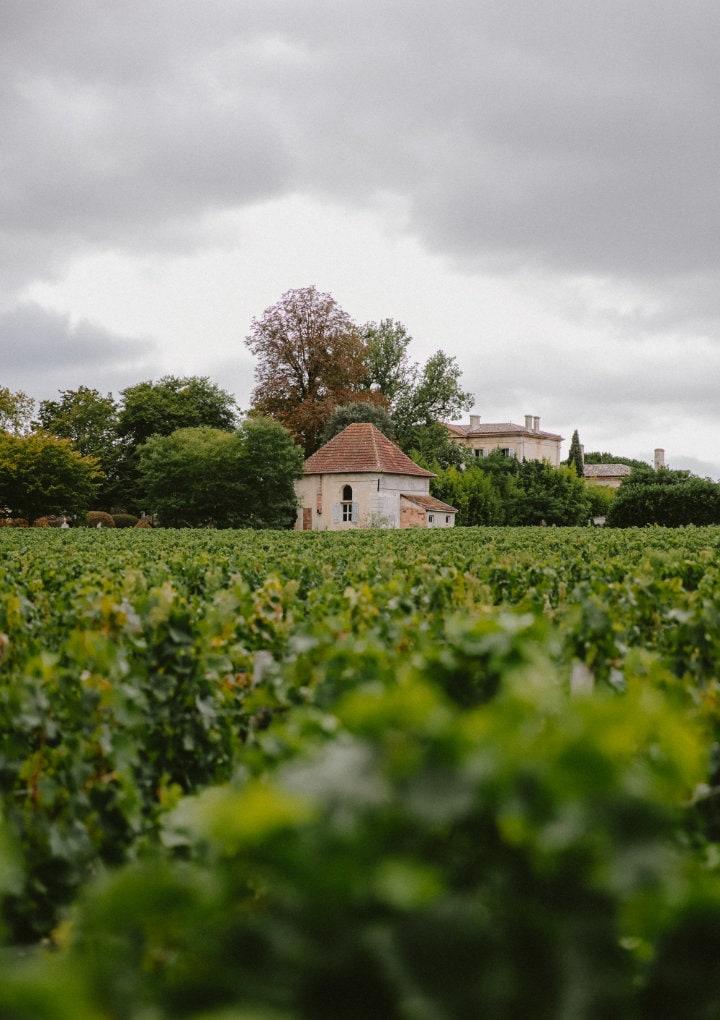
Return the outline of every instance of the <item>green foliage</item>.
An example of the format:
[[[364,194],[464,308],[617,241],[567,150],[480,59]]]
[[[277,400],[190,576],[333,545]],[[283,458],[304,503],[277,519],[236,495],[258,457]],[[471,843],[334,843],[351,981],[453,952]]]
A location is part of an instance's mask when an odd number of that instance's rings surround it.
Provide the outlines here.
[[[131,528],[136,526],[139,519],[135,515],[120,513],[116,513],[111,515],[115,525],[115,527],[122,528]]]
[[[139,449],[139,473],[141,490],[148,509],[159,517],[161,524],[171,527],[291,527],[295,522],[296,504],[293,481],[302,474],[303,455],[286,430],[278,423],[267,419],[251,418],[246,420],[238,431],[232,433],[210,428],[180,429],[168,436],[154,436]]]
[[[579,478],[584,476],[583,452],[577,428],[573,433],[569,450],[567,461],[567,467],[574,466],[576,473]]]
[[[406,435],[406,441],[413,443],[407,451],[409,455],[414,461],[431,469],[463,466],[467,461],[467,454],[460,446],[451,440],[447,428],[443,423],[438,421],[427,424],[414,426]]]
[[[95,389],[81,386],[76,390],[60,390],[60,399],[56,401],[46,400],[40,402],[37,425],[46,432],[57,437],[70,440],[74,449],[83,456],[91,456],[96,459],[105,477],[100,486],[96,497],[97,503],[107,509],[118,499],[122,483],[121,479],[123,463],[126,452],[118,434],[118,406],[111,394],[103,395]]]
[[[413,380],[411,385],[400,393],[393,408],[393,418],[399,445],[405,450],[419,447],[418,431],[440,422],[449,420],[473,406],[474,397],[460,388],[461,371],[454,358],[440,350],[431,356]]]
[[[720,927],[720,879],[717,872],[720,618],[720,529],[492,528],[425,532],[294,533],[44,530],[0,532],[0,890],[8,944],[51,936],[54,952],[8,949],[0,959],[0,1014],[29,1020],[164,1017],[193,1020],[361,1017],[611,1017],[715,1016],[720,1006],[712,954]],[[518,485],[517,465],[498,477]]]
[[[114,449],[117,443],[117,404],[110,393],[103,397],[97,390],[82,386],[75,390],[60,391],[60,401],[43,400],[39,404],[38,424],[43,430],[58,437],[71,440],[73,446],[81,455],[94,457],[104,465],[112,463]]]
[[[314,286],[287,291],[273,306],[267,308],[260,319],[254,319],[245,343],[258,360],[255,373],[256,385],[252,395],[253,412],[273,418],[286,426],[308,455],[319,447],[323,431],[330,415],[336,407],[357,399],[365,384],[364,344],[356,325],[330,294],[319,292]]]
[[[13,392],[8,387],[0,386],[0,432],[4,431],[16,436],[27,434],[31,426],[31,419],[34,411],[35,401],[22,391]]]
[[[515,525],[535,525],[540,524],[568,526],[586,524],[590,515],[590,501],[585,483],[572,469],[564,467],[554,468],[546,462],[528,461],[521,464],[517,479],[517,487],[509,496],[507,506],[507,523]]]
[[[106,528],[114,528],[116,525],[114,517],[108,513],[103,511],[90,511],[86,514],[84,523],[88,527],[95,528],[99,527]]]
[[[292,528],[295,522],[297,511],[297,500],[294,488],[294,480],[302,476],[304,460],[301,448],[295,444],[289,432],[279,423],[267,418],[249,417],[240,428],[243,445],[242,467],[244,490],[242,509],[243,526],[255,528]]]
[[[238,434],[207,427],[179,429],[168,436],[155,435],[139,448],[139,482],[145,509],[158,516],[161,524],[168,527],[239,526],[243,509],[239,504],[244,489],[241,464],[242,444]]]
[[[362,333],[365,344],[365,362],[367,372],[365,386],[371,391],[381,394],[391,408],[395,407],[399,399],[413,389],[417,380],[418,366],[410,361],[408,355],[408,347],[412,343],[412,339],[403,323],[387,318],[378,323],[368,322],[363,328]]]
[[[432,494],[459,509],[457,524],[461,526],[491,525],[552,525],[573,526],[586,524],[591,515],[592,499],[587,487],[574,471],[566,467],[554,468],[545,462],[531,461],[521,463],[498,452],[476,462],[470,461],[463,471],[451,466],[448,470],[437,469],[437,476],[431,483]]]
[[[70,442],[39,433],[22,436],[14,436],[6,432],[0,432],[0,505],[9,511],[8,516],[15,516],[32,521],[44,514],[63,513],[73,514],[82,513],[93,500],[101,477],[97,462],[94,458],[82,456],[72,449]]]
[[[502,496],[491,475],[477,467],[470,465],[463,471],[454,466],[437,471],[437,477],[431,481],[431,490],[434,496],[455,507],[458,512],[456,520],[456,526],[472,526],[499,525],[504,523],[505,517]]]
[[[120,437],[126,437],[134,449],[155,435],[167,436],[179,429],[203,427],[232,431],[237,425],[237,409],[234,398],[214,384],[206,377],[187,377],[165,376],[156,383],[149,381],[140,383],[123,390],[118,422],[118,433]]]
[[[591,482],[587,486],[587,493],[589,500],[589,516],[592,518],[607,517],[616,492],[612,487]]]
[[[329,417],[321,437],[321,445],[329,442],[332,438],[351,424],[369,422],[373,424],[390,439],[394,440],[395,433],[392,418],[384,406],[367,401],[356,401],[336,407]]]
[[[607,452],[591,451],[584,454],[585,463],[590,464],[613,464],[617,463],[624,464],[634,468],[649,468],[648,463],[640,460],[617,455]]]
[[[622,482],[609,512],[608,522],[614,527],[630,527],[654,524],[670,527],[689,525],[707,525],[720,523],[720,484],[708,479],[699,478],[686,471],[673,471],[663,467],[655,471],[645,465],[640,468],[635,468],[630,476]]]

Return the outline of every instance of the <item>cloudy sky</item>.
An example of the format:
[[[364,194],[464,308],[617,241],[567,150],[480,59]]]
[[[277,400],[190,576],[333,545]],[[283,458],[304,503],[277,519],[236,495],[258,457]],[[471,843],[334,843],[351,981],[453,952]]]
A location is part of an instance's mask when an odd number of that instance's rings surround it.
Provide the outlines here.
[[[703,0],[513,0],[52,0],[0,0],[0,383],[42,399],[83,384],[107,392],[166,374],[206,374],[248,407],[255,366],[243,342],[252,321],[287,290],[312,284],[330,293],[358,323],[390,317],[407,326],[417,362],[441,348],[456,357],[483,421],[519,421],[527,413],[541,416],[541,427],[570,437],[576,427],[585,446],[652,461],[654,447],[664,447],[668,464],[720,479],[720,7]]]

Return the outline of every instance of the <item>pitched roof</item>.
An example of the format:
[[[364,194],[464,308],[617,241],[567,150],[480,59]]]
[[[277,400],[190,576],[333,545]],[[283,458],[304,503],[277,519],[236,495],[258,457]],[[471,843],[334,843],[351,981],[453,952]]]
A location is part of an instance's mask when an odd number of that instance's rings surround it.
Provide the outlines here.
[[[530,429],[524,426],[509,422],[504,423],[480,423],[474,426],[465,425],[454,423],[446,423],[446,427],[450,430],[453,435],[460,437],[506,435],[521,435],[556,440],[563,440],[559,434],[538,430]]]
[[[409,458],[372,423],[352,423],[305,461],[304,474],[380,473],[434,477],[433,473],[420,467]]]
[[[630,475],[632,470],[630,466],[622,463],[616,463],[612,464],[584,464],[584,477],[611,477],[626,476]]]
[[[401,497],[429,511],[446,512],[451,512],[456,513],[457,509],[431,496],[415,493],[401,493]]]

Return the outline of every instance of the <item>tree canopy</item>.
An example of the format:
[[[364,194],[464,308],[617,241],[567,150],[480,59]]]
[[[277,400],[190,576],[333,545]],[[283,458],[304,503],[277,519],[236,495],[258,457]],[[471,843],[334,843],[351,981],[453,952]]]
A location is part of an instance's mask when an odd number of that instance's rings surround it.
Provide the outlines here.
[[[238,411],[234,397],[205,377],[181,377],[166,375],[157,382],[146,381],[127,388],[121,391],[122,403],[118,418],[118,434],[129,439],[133,447],[137,447],[154,435],[169,435],[178,429],[204,426],[224,430],[232,430],[236,427]]]
[[[246,344],[258,360],[256,371],[256,385],[252,395],[253,411],[277,419],[288,428],[308,454],[318,448],[325,424],[336,406],[361,398],[366,377],[365,346],[357,326],[330,294],[320,292],[313,286],[286,291],[278,302],[266,309],[260,319],[253,319]]]
[[[0,431],[4,431],[14,435],[21,435],[29,431],[35,406],[35,400],[22,391],[11,391],[8,387],[0,386]]]
[[[44,400],[39,403],[38,424],[45,431],[59,438],[70,439],[75,450],[84,456],[93,456],[102,462],[110,461],[118,436],[118,406],[111,394],[102,395],[97,389],[81,386],[76,390],[61,390],[59,400]]]
[[[395,430],[393,420],[386,408],[381,405],[367,402],[356,401],[338,406],[331,414],[326,424],[321,437],[321,444],[326,443],[350,424],[368,422],[372,423],[392,441],[395,437]]]
[[[368,321],[361,332],[365,343],[365,362],[367,374],[364,385],[371,391],[381,394],[390,408],[394,408],[398,399],[405,393],[412,389],[415,383],[419,367],[409,359],[408,348],[413,339],[401,322],[388,318],[377,323]]]
[[[15,436],[0,431],[0,506],[13,517],[25,518],[30,524],[40,516],[63,513],[74,514],[84,512],[92,504],[101,476],[97,460],[82,456],[73,449],[69,440],[56,438],[39,432],[24,436]]]
[[[623,480],[610,506],[608,514],[608,525],[615,527],[627,527],[653,525],[672,527],[687,525],[709,525],[720,524],[720,485],[708,478],[700,478],[687,471],[662,468],[655,470],[647,465],[634,468],[631,474]]]
[[[265,419],[248,419],[235,433],[207,427],[179,429],[168,436],[155,435],[139,448],[139,480],[149,511],[158,515],[161,524],[170,527],[291,527],[295,522],[296,504],[293,481],[302,474],[303,456],[286,429],[278,423]]]
[[[104,475],[104,479],[98,489],[96,502],[98,506],[108,509],[116,503],[122,503],[124,494],[123,468],[127,444],[122,442],[118,434],[118,404],[110,393],[103,396],[97,389],[81,386],[76,390],[61,390],[59,400],[44,400],[40,402],[37,425],[53,436],[70,440],[74,449],[83,456],[92,456],[96,458]]]
[[[456,507],[458,511],[457,524],[463,526],[498,525],[539,525],[574,526],[586,524],[592,512],[592,497],[585,483],[568,467],[555,468],[546,462],[536,461],[521,462],[504,456],[498,451],[480,462],[467,465],[463,471],[453,466],[437,471],[437,476],[431,483],[431,492],[438,498]]]
[[[574,467],[578,477],[584,477],[584,460],[582,447],[579,438],[578,429],[573,432],[566,465]]]
[[[461,372],[455,358],[439,350],[427,360],[425,364],[413,377],[412,385],[399,393],[393,412],[393,418],[399,443],[405,450],[420,446],[419,431],[441,422],[450,420],[473,406],[474,396],[460,388]]]
[[[587,464],[624,464],[634,468],[651,468],[647,462],[633,458],[626,457],[622,455],[618,455],[605,451],[586,451],[584,454],[584,462]]]
[[[383,397],[390,411],[397,441],[405,452],[415,451],[425,458],[429,455],[447,463],[460,462],[434,428],[440,422],[447,421],[473,406],[474,396],[461,388],[461,371],[454,358],[439,350],[422,366],[410,360],[408,350],[412,338],[402,323],[392,319],[383,319],[379,323],[369,322],[364,327],[367,372],[365,384],[370,391]]]

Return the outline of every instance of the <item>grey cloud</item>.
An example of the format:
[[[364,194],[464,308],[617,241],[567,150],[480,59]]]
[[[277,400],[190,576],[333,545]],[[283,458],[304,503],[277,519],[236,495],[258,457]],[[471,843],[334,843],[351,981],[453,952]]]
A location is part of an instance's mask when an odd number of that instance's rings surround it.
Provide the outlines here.
[[[621,339],[594,345],[583,337],[575,344],[566,341],[560,345],[537,337],[527,343],[503,344],[501,358],[480,358],[476,368],[469,359],[463,359],[463,382],[476,397],[476,407],[486,420],[522,420],[523,413],[540,414],[543,427],[563,434],[568,442],[575,427],[590,444],[587,449],[602,449],[629,456],[651,457],[653,446],[668,446],[675,456],[698,456],[698,442],[706,459],[713,445],[706,440],[717,432],[717,381],[720,377],[720,348],[707,341],[690,339],[661,342],[648,341],[629,345]],[[644,454],[630,446],[636,436],[644,436],[647,450]],[[720,478],[720,462],[716,462],[706,473]]]
[[[716,178],[720,141],[716,103],[720,71],[712,41],[720,27],[720,13],[699,0],[559,4],[557,0],[406,2],[308,0],[300,3],[175,0],[93,4],[64,0],[43,8],[12,0],[3,6],[6,96],[1,108],[5,155],[0,210],[5,227],[15,228],[29,253],[37,245],[36,269],[85,245],[145,247],[203,240],[199,214],[303,189],[365,203],[378,191],[398,193],[411,205],[413,230],[428,244],[472,267],[537,264],[558,272],[583,270],[646,280],[719,268],[720,206]]]
[[[152,342],[114,334],[97,324],[85,321],[73,325],[67,316],[47,310],[35,304],[27,303],[0,314],[0,384],[14,390],[21,389],[37,399],[44,399],[54,395],[58,389],[74,389],[83,384],[104,391],[116,391],[152,375],[155,351]]]

